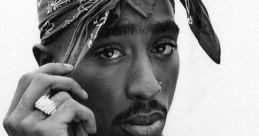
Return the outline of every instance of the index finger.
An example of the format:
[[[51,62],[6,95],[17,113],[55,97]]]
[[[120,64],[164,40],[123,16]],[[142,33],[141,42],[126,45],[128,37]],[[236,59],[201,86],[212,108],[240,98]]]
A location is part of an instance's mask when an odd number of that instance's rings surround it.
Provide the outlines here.
[[[41,73],[53,75],[65,75],[70,73],[71,71],[72,73],[73,67],[71,64],[61,63],[49,63],[47,64],[46,64],[40,67],[32,73]]]

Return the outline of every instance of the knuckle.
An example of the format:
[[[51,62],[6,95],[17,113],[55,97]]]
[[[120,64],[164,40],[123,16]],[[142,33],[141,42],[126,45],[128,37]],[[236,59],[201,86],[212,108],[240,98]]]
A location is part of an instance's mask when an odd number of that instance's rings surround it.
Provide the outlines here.
[[[67,93],[67,92],[61,91],[62,92],[58,92],[55,97],[58,99],[66,99],[64,100],[69,99],[72,97]]]
[[[46,81],[47,75],[45,74],[40,73],[36,75],[35,74],[33,81],[37,83],[43,83],[41,82]]]
[[[22,130],[25,131],[29,131],[31,127],[31,122],[27,119],[25,119],[21,121],[20,125]]]
[[[70,106],[75,106],[76,105],[76,101],[71,98],[72,99],[68,99],[67,101],[67,105]]]
[[[89,114],[93,117],[94,117],[94,114],[92,110],[88,109]]]
[[[31,133],[34,135],[43,135],[44,129],[45,128],[41,125],[37,124],[36,125],[35,124],[31,130]]]
[[[13,122],[14,120],[13,121],[9,118],[11,117],[7,118],[4,118],[3,123],[3,127],[9,135],[12,135],[14,131],[16,131],[18,128],[18,124],[17,126],[18,123]]]
[[[86,111],[91,118],[91,119],[95,120],[95,116],[92,110],[91,110],[87,108],[86,107]]]
[[[72,110],[76,109],[77,105],[76,101],[71,98],[72,99],[68,99],[65,103],[65,109],[72,109]]]
[[[65,77],[67,82],[71,84],[77,84],[77,82],[73,79],[69,77]]]
[[[18,85],[19,85],[23,84],[29,80],[31,80],[33,76],[33,73],[28,73],[23,75],[22,75],[20,79],[19,80]]]
[[[18,124],[13,118],[9,117],[10,118],[5,118],[3,122],[4,129],[5,128],[17,128],[17,124]]]
[[[68,84],[71,86],[71,89],[81,89],[80,85],[73,79],[68,77],[67,76],[67,80],[66,78]]]
[[[10,127],[9,126],[9,122],[8,118],[4,118],[3,123],[4,128]]]

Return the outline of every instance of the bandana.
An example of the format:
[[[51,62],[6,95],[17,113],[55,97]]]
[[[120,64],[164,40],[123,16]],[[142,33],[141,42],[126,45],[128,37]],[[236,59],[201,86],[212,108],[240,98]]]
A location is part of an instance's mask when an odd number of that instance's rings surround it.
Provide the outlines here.
[[[115,24],[118,19],[120,15],[120,10],[126,2],[142,15],[145,17],[151,17],[153,8],[155,6],[156,0],[38,0],[37,5],[38,7],[40,36],[42,45],[47,45],[46,42],[56,35],[59,32],[64,29],[77,20],[78,21],[76,29],[74,31],[73,36],[66,53],[63,62],[71,64],[76,67],[91,47],[94,41],[98,35],[98,33],[102,26],[108,22],[107,19],[111,18],[112,22],[109,22],[110,25]],[[181,0],[181,2],[184,6],[187,12],[187,16],[189,20],[189,24],[191,29],[202,47],[214,62],[220,63],[220,46],[219,41],[212,27],[207,10],[201,1],[202,0]],[[169,0],[174,9],[174,0]]]

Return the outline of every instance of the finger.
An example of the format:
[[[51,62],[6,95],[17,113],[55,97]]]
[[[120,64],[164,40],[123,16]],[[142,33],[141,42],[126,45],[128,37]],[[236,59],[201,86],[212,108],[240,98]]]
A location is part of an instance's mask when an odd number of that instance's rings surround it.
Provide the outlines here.
[[[71,78],[60,76],[49,75],[43,74],[38,74],[31,82],[27,90],[22,97],[20,102],[17,108],[21,107],[22,108],[21,110],[29,111],[34,109],[34,105],[37,100],[43,95],[46,95],[52,89],[56,90],[60,90],[68,92],[76,96],[77,96],[83,100],[87,99],[88,97],[87,93],[82,89],[78,83]]]
[[[54,114],[53,114],[48,118],[47,119],[60,122],[65,124],[69,124],[70,123],[75,119],[76,119],[84,123],[82,123],[87,132],[91,134],[96,133],[96,124],[94,115],[92,111],[88,108],[84,106],[76,101],[72,99],[68,99],[63,103],[61,105]]]
[[[73,99],[70,94],[67,93],[67,92],[61,91],[63,92],[59,92],[52,97],[50,98],[54,103],[56,107],[57,110],[62,104],[63,103],[67,100],[72,99]],[[75,122],[79,122],[79,120],[77,119],[72,120]]]
[[[20,79],[18,83],[18,85],[13,98],[10,106],[8,111],[6,115],[6,117],[10,116],[10,115],[13,111],[20,100],[20,99],[24,93],[24,92],[28,86],[33,77],[34,74],[32,73],[27,73],[29,74],[24,74]]]
[[[64,75],[69,73],[72,71],[73,67],[73,66],[60,63],[55,64],[53,63],[51,64],[47,64],[43,66],[31,73],[26,74],[21,77],[18,83],[18,85],[13,98],[10,106],[3,122],[4,125],[6,130],[8,131],[9,126],[10,122],[10,116],[13,115],[12,117],[15,118],[15,122],[19,122],[22,118],[23,117],[23,113],[19,110],[16,112],[13,111],[15,110],[17,105],[21,99],[25,91],[28,87],[30,83],[33,78],[37,73],[56,74]],[[16,124],[18,123],[13,123],[12,121],[12,124]]]
[[[25,128],[31,128],[38,123],[44,120],[48,117],[43,111],[37,109],[37,110],[34,111],[29,114],[29,116],[28,116],[23,119],[22,119],[21,123],[20,123],[24,130],[29,131]],[[54,103],[56,107],[56,109],[63,103],[67,100],[73,98],[66,92],[60,92],[56,94],[55,94],[51,99]]]
[[[41,73],[57,75],[63,75],[67,74],[72,71],[73,67],[73,66],[69,64],[59,63],[50,63],[42,66],[38,69],[31,73],[25,74],[21,77],[18,83],[18,85],[13,98],[9,109],[6,115],[6,118],[8,118],[11,114],[17,105],[20,100],[20,99],[24,93],[24,92],[27,88],[29,84],[33,78],[36,74]]]
[[[78,123],[77,134],[77,135],[82,136],[88,136],[88,133],[90,132],[86,132],[86,131],[82,123],[80,123],[79,125]]]
[[[59,63],[49,63],[47,64],[46,64],[42,66],[38,69],[33,72],[36,73],[41,73],[53,75],[65,75],[70,73],[71,71],[72,73],[73,67],[71,64]]]
[[[57,110],[61,105],[63,103],[67,100],[69,99],[73,99],[72,98],[67,92],[60,92],[56,94],[52,97],[50,98],[55,104]]]
[[[32,130],[33,126],[34,126],[47,118],[47,116],[42,112],[38,110],[34,110],[36,111],[32,112],[26,117],[22,119],[20,125],[24,132],[25,130],[28,133],[30,133],[30,130],[32,133]]]
[[[3,123],[4,127],[9,135],[14,135],[13,132],[15,132],[15,131],[11,129],[15,127],[20,120],[22,116],[15,116],[17,118],[12,118],[13,116],[10,116],[16,114],[20,115],[20,113],[16,113],[12,114],[14,110],[16,107],[29,84],[33,76],[32,72],[27,74],[24,74],[19,80],[17,88],[12,99],[11,105],[10,106],[7,112],[3,121]]]

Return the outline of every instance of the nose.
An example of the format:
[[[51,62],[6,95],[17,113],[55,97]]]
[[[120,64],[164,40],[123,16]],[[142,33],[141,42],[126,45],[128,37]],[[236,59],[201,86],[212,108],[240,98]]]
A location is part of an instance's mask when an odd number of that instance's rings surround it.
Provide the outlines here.
[[[131,99],[146,100],[146,101],[151,100],[161,91],[161,87],[160,82],[156,79],[151,62],[147,59],[141,58],[143,59],[139,61],[135,61],[135,62],[130,69],[128,81],[126,91],[127,96]]]

